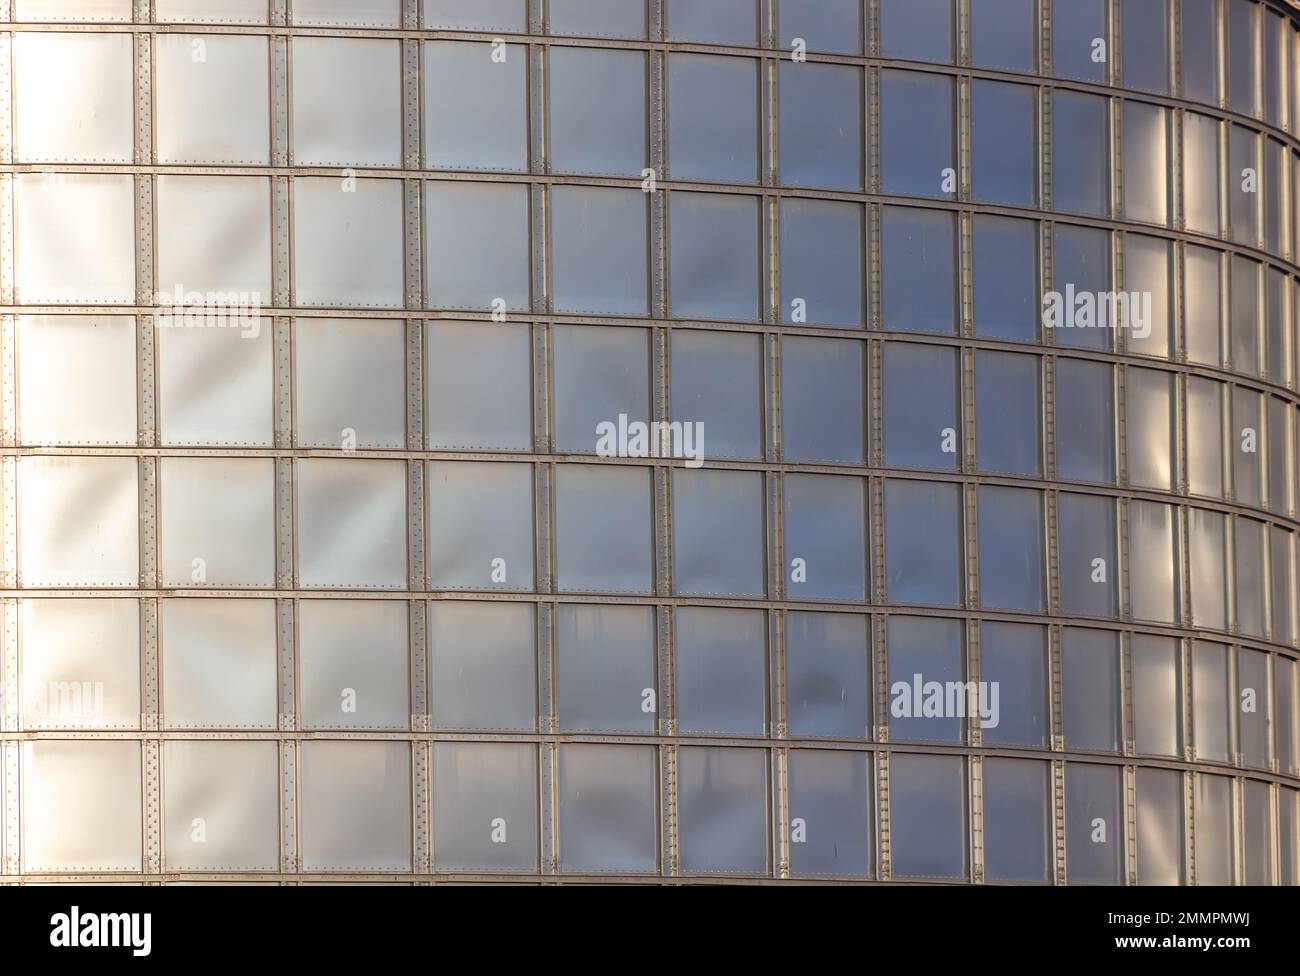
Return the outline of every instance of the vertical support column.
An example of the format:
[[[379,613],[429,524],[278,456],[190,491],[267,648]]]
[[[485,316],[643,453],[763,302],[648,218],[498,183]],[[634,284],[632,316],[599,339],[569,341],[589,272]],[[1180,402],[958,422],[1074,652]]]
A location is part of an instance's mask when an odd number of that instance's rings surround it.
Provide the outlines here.
[[[0,584],[7,588],[16,588],[21,586],[18,557],[17,520],[17,456],[7,455],[0,459],[0,503],[3,509],[2,537],[0,541]]]
[[[957,174],[957,184],[955,198],[960,201],[969,201],[971,197],[972,179],[971,80],[970,76],[964,75],[957,78],[958,114],[957,145],[957,159],[952,162]],[[963,213],[962,217],[968,219],[970,214]]]
[[[1128,570],[1129,564],[1129,499],[1120,497],[1117,501],[1117,564],[1114,568],[1120,620],[1128,621],[1132,619],[1131,606],[1130,579]]]
[[[970,23],[971,17],[970,0],[958,0],[957,5],[958,64],[964,66],[969,65],[971,61],[971,38]]]
[[[280,316],[273,319],[273,351],[275,366],[274,445],[281,450],[294,446],[292,337],[289,317]]]
[[[155,735],[141,741],[143,773],[143,870],[146,875],[158,875],[162,869],[161,778],[161,740]],[[136,303],[145,307],[154,305],[154,177],[145,173],[134,176]],[[139,166],[153,163],[152,33],[141,32],[133,34],[135,87],[134,100],[134,161]],[[139,585],[144,590],[158,587],[157,530],[157,458],[144,456],[138,460],[139,496]],[[153,446],[156,435],[153,371],[154,345],[154,317],[140,314],[136,321],[138,441],[142,446]],[[147,699],[150,684],[154,684],[152,709],[146,700],[143,711],[157,713],[157,623],[147,618],[143,606],[154,601],[141,601],[142,678]],[[150,0],[134,0],[133,19],[138,25],[151,23]],[[142,728],[150,723],[142,714]]]
[[[661,465],[653,469],[655,488],[655,502],[656,594],[661,597],[672,596],[672,497],[674,472],[669,466]],[[668,380],[669,330],[662,327],[652,329],[651,360],[652,410],[654,419],[664,423],[668,420],[671,409]],[[661,697],[672,692],[660,682],[660,708],[664,705]],[[665,664],[661,657],[671,651],[660,642],[661,669]],[[663,716],[661,711],[661,731],[663,727]]]
[[[148,875],[159,875],[162,870],[161,774],[161,759],[162,741],[159,736],[144,738],[141,743],[143,763],[143,874]]]
[[[279,766],[279,838],[281,845],[279,868],[284,873],[299,872],[298,851],[298,740],[294,734],[298,728],[298,690],[296,686],[295,633],[296,599],[276,599],[276,652],[278,660]]]
[[[770,187],[777,184],[779,175],[779,164],[777,130],[778,107],[777,102],[778,71],[780,60],[779,56],[762,58],[759,62],[760,98],[760,152],[759,181],[761,186]],[[771,34],[765,31],[765,42],[771,42]]]
[[[409,601],[410,679],[410,729],[418,733],[430,731],[428,626],[428,607],[424,598]]]
[[[154,305],[154,219],[153,214],[154,178],[146,173],[134,176],[134,204],[135,290],[136,304],[146,306]],[[153,160],[152,34],[142,32],[133,35],[134,55],[134,160],[137,165],[150,165]],[[153,387],[152,368],[147,373],[141,368],[138,378],[139,423],[141,444],[154,444]],[[137,346],[142,361],[153,363],[153,318],[141,315],[137,322]],[[134,19],[136,23],[150,23],[150,3],[146,0],[135,0]]]
[[[138,459],[139,553],[139,585],[142,590],[153,590],[159,586],[158,546],[158,475],[159,459],[153,456],[143,456]]]
[[[551,301],[548,282],[549,276],[548,258],[549,250],[549,190],[546,185],[538,183],[530,186],[532,255],[531,272],[531,310],[533,314],[545,316],[551,314]]]
[[[869,329],[878,330],[884,329],[882,307],[882,284],[883,280],[881,230],[881,206],[871,203],[868,207],[869,239]],[[873,381],[871,393],[874,398],[880,395],[880,384]],[[877,435],[873,440],[877,458],[881,441]]]
[[[974,618],[966,618],[967,681],[974,687],[979,688],[982,676],[980,622]],[[980,708],[976,707],[966,718],[968,741],[971,746],[978,747],[982,745],[982,733]]]
[[[963,211],[959,217],[960,253],[959,275],[960,297],[960,334],[967,337],[974,336],[973,281],[973,220],[971,212]]]
[[[408,170],[421,170],[423,153],[421,109],[421,40],[406,37],[402,42],[403,110],[403,167]],[[405,303],[408,310],[424,308],[422,197],[423,183],[417,179],[405,179],[403,183],[405,273]],[[423,422],[422,392],[423,344],[421,322],[408,319],[407,328],[408,350],[408,413],[407,438],[409,450],[423,450],[422,426]],[[421,4],[416,0],[402,0],[402,23],[405,30],[419,30]],[[422,545],[418,564],[413,551],[410,569],[411,576],[423,578]],[[415,397],[421,397],[418,420],[414,406]],[[412,504],[412,496],[408,494],[408,505]],[[418,342],[419,349],[411,348]]]
[[[970,346],[963,346],[959,352],[961,359],[962,414],[961,419],[961,469],[963,473],[970,474],[975,472],[975,349]],[[967,320],[963,325],[963,330],[970,326]]]
[[[153,176],[146,174],[137,174],[134,179],[136,282],[135,289],[137,305],[153,306],[154,293],[153,250]]]
[[[538,684],[539,730],[542,735],[553,735],[557,730],[555,707],[553,644],[553,631],[555,604],[548,602],[538,602],[535,623]]]
[[[657,608],[658,687],[657,698],[658,731],[661,736],[672,736],[676,734],[675,708],[675,672],[673,607],[661,606]]]
[[[13,306],[18,300],[15,277],[14,204],[14,175],[6,172],[0,175],[0,304]]]
[[[4,742],[0,758],[5,767],[0,789],[5,804],[0,809],[0,821],[4,828],[0,836],[0,874],[18,874],[18,742]],[[0,588],[17,587],[17,531],[16,458],[11,455],[0,460]],[[0,447],[14,447],[17,443],[16,321],[13,315],[0,315]],[[0,677],[0,731],[15,731],[18,726],[16,604],[7,599],[2,606],[6,622],[2,646],[3,659]],[[0,305],[15,304],[13,175],[0,173]],[[0,163],[13,163],[12,85],[12,34],[0,34]],[[7,625],[10,615],[15,619],[13,629]]]
[[[867,349],[868,359],[867,365],[868,375],[868,463],[877,469],[883,465],[883,343],[878,340],[869,340]],[[877,596],[877,602],[883,602],[883,592]]]
[[[980,604],[978,541],[978,500],[977,485],[970,483],[962,485],[964,504],[964,537],[965,549],[964,556],[966,571],[966,593],[963,605],[968,609],[977,609]]]
[[[649,207],[650,253],[651,315],[656,318],[667,318],[669,302],[667,275],[668,192],[659,188],[658,182],[666,176],[665,54],[659,51],[651,51],[648,55],[650,66],[650,134],[649,149],[650,157],[648,174],[643,174],[642,191],[647,194]],[[658,33],[662,34],[662,6],[660,0],[653,0],[659,9]]]
[[[535,613],[535,629],[538,693],[538,730],[546,739],[539,744],[539,800],[541,873],[552,876],[558,872],[558,799],[557,795],[558,769],[558,745],[551,737],[556,731],[553,644],[553,623],[555,604],[548,602],[537,602]],[[538,472],[549,471],[549,466],[538,465]]]
[[[1050,481],[1056,480],[1057,462],[1056,387],[1057,359],[1055,355],[1050,353],[1042,357],[1042,386],[1044,437],[1043,452],[1043,465],[1046,478]]]
[[[295,588],[296,576],[294,562],[295,542],[294,538],[293,459],[286,457],[275,458],[276,526],[276,587],[281,590],[289,590]]]
[[[557,748],[554,742],[547,741],[540,744],[539,767],[539,795],[541,857],[541,872],[545,875],[554,875],[558,870],[558,850],[556,845],[557,829],[557,806],[555,789],[557,780]]]
[[[291,152],[289,132],[289,38],[281,34],[270,36],[270,48],[272,83],[271,96],[271,165],[282,167],[289,165]],[[272,24],[284,25],[284,0],[272,0]],[[275,10],[279,6],[279,18],[277,22]]]
[[[880,139],[880,68],[868,67],[866,73],[867,93],[867,119],[868,123],[866,155],[868,172],[867,189],[869,193],[879,193],[881,184]],[[875,212],[875,225],[872,232],[873,258],[878,260],[880,239],[878,206],[872,206]],[[878,31],[873,31],[873,48],[878,46]],[[878,265],[873,267],[873,283],[878,283],[876,276]],[[873,301],[873,309],[879,309],[879,301]],[[874,298],[878,299],[879,291],[873,288]],[[875,328],[881,327],[876,323]]]
[[[152,118],[153,114],[152,79],[152,57],[153,35],[147,32],[133,33],[135,82],[134,107],[134,160],[137,165],[147,165],[153,162]],[[134,22],[138,24],[150,24],[151,20],[149,0],[134,0]]]
[[[1054,89],[1044,84],[1039,89],[1040,138],[1039,142],[1041,162],[1039,196],[1041,209],[1051,211],[1053,204],[1052,195],[1053,181],[1053,106],[1052,101]],[[1045,14],[1044,19],[1042,56],[1045,62],[1050,62],[1049,16]],[[1044,223],[1044,233],[1050,233],[1050,224]],[[1051,280],[1048,276],[1044,281],[1044,285],[1049,284]]]
[[[13,163],[13,133],[11,72],[12,68],[12,34],[3,32],[0,36],[0,163]],[[4,11],[6,20],[11,20],[8,3],[0,4],[0,11]],[[10,304],[9,300],[5,299],[3,304]]]
[[[408,170],[422,169],[422,145],[420,84],[421,76],[421,40],[406,37],[402,42],[403,56],[403,167]],[[409,31],[419,29],[420,5],[419,0],[403,0],[402,18],[403,28]]]
[[[425,450],[424,423],[424,322],[419,319],[409,319],[406,323],[406,447],[408,451],[418,452]]]
[[[1039,3],[1039,15],[1040,19],[1039,56],[1040,68],[1038,73],[1044,77],[1051,77],[1053,65],[1052,58],[1052,23],[1051,19],[1052,3]]]
[[[300,869],[298,846],[297,808],[298,804],[297,785],[298,743],[293,737],[280,740],[280,869],[283,874],[297,874]]]
[[[272,234],[273,238],[272,259],[272,305],[283,310],[294,303],[294,291],[290,255],[290,227],[292,184],[291,177],[275,175],[272,179]]]
[[[779,178],[779,163],[777,125],[778,108],[777,99],[778,75],[780,56],[773,58],[765,58],[759,61],[761,122],[760,127],[760,185],[766,188],[775,187]],[[781,322],[779,278],[779,200],[768,191],[761,198],[761,276],[763,292],[761,304],[763,320],[770,325]],[[765,0],[763,7],[764,18],[762,44],[765,48],[774,44],[774,5]]]
[[[788,879],[791,875],[789,784],[789,749],[785,747],[771,749],[771,768],[774,784],[773,797],[774,853],[776,861],[775,866],[775,876],[782,879]]]
[[[777,42],[777,0],[759,0],[760,28],[759,45],[764,48],[773,48]]]
[[[971,879],[974,884],[984,884],[984,845],[982,756],[972,755],[968,758],[969,776],[969,786],[971,821]]]
[[[1184,158],[1183,151],[1183,132],[1185,121],[1185,109],[1170,109],[1171,121],[1171,173],[1172,225],[1174,230],[1183,231],[1186,227],[1185,194],[1183,183]],[[1183,248],[1179,245],[1180,253]]]
[[[873,707],[875,726],[875,738],[877,742],[889,742],[889,696],[887,684],[888,665],[887,648],[887,617],[882,614],[872,616],[872,632],[873,642],[872,664],[875,674],[875,681],[873,685],[875,692]]]
[[[408,586],[411,591],[421,592],[428,587],[425,538],[425,460],[411,458],[407,463],[407,486]]]
[[[765,475],[767,496],[767,531],[770,548],[770,575],[768,583],[769,599],[780,601],[786,598],[786,559],[784,550],[783,527],[783,487],[781,474],[776,471],[770,471]]]
[[[1123,751],[1126,756],[1136,755],[1132,652],[1132,635],[1126,631],[1119,634],[1120,654],[1121,707],[1121,728],[1123,740]]]
[[[676,877],[679,869],[679,845],[677,815],[677,745],[662,745],[661,750],[661,806],[662,876],[667,877]]]
[[[278,702],[279,728],[281,732],[297,731],[295,665],[295,618],[296,600],[283,598],[276,600],[278,677]]]
[[[428,875],[433,869],[431,850],[431,752],[434,745],[429,740],[411,740],[412,760],[412,821],[414,830],[413,845],[413,872],[418,875]]]
[[[15,303],[13,198],[13,174],[0,174],[0,305],[11,305]],[[0,164],[11,164],[14,158],[14,143],[12,93],[12,34],[3,32],[0,36]],[[3,430],[6,434],[13,430],[6,412]],[[7,399],[10,395],[11,385],[6,384],[3,391]],[[13,441],[5,440],[3,445],[8,446]]]
[[[3,808],[0,812],[0,819],[3,823],[3,834],[0,838],[0,848],[3,852],[0,874],[17,875],[20,869],[20,782],[19,760],[21,744],[17,739],[7,739],[1,743],[0,760],[3,764],[3,778],[0,782],[0,791],[3,795]],[[1,725],[4,732],[17,732],[19,725],[17,600],[5,599],[0,607],[0,613],[3,617],[3,630],[0,634],[0,648],[3,654],[3,698],[0,702]]]
[[[1179,641],[1182,684],[1184,689],[1181,722],[1181,738],[1183,745],[1183,759],[1188,762],[1195,762],[1196,756],[1193,734],[1193,711],[1195,698],[1193,657],[1194,649],[1191,641],[1184,639]]]
[[[529,170],[533,175],[546,174],[549,170],[549,158],[545,82],[547,63],[547,52],[544,46],[532,43],[528,48],[529,113],[530,117],[529,140],[530,144],[529,161]]]
[[[1187,382],[1188,378],[1185,374],[1177,377],[1175,384],[1175,450],[1174,491],[1180,495],[1188,495],[1190,488],[1189,444]],[[1186,362],[1186,350],[1182,340],[1182,329],[1177,357],[1180,362]],[[1185,251],[1180,243],[1177,247],[1180,259],[1175,266],[1181,269],[1181,256]],[[1178,320],[1182,321],[1182,300],[1180,296]],[[1180,272],[1178,294],[1182,294],[1182,276]]]
[[[17,393],[16,335],[17,325],[15,315],[0,315],[0,447],[14,447],[18,444]],[[7,587],[15,585],[12,573],[16,567],[6,560],[3,567],[4,575],[0,577],[0,585]],[[9,455],[4,461],[12,462],[15,456]],[[5,503],[10,502],[10,497],[6,492]]]
[[[139,601],[140,625],[141,683],[141,729],[146,732],[162,729],[159,656],[159,601],[154,598],[146,598]]]
[[[672,500],[671,496],[672,470],[666,466],[656,466],[651,469],[654,485],[655,535],[655,594],[662,598],[672,596]]]
[[[407,309],[415,310],[423,307],[421,200],[421,181],[416,179],[403,180],[405,247],[405,292]]]
[[[767,634],[771,688],[771,708],[767,734],[774,738],[785,739],[788,735],[788,712],[785,639],[786,635],[786,623],[785,610],[769,610],[767,614]]]
[[[550,329],[548,323],[536,322],[532,329],[532,341],[533,345],[532,358],[534,375],[533,380],[534,401],[533,406],[534,451],[539,454],[550,453],[553,449],[553,441],[550,429],[550,394],[549,383]]]
[[[764,321],[771,326],[782,322],[782,303],[785,299],[781,296],[779,271],[780,253],[779,220],[780,216],[780,200],[769,192],[761,198],[761,217],[763,229],[762,272],[763,287],[765,291],[762,303]]]
[[[887,481],[883,478],[875,476],[869,479],[869,527],[871,543],[870,568],[874,595],[873,602],[877,604],[886,604],[887,586],[885,563],[884,497]]]
[[[137,399],[137,444],[142,447],[152,447],[158,444],[155,367],[156,327],[159,319],[148,315],[139,315],[135,323]],[[147,304],[152,304],[152,297]]]
[[[298,751],[296,737],[290,734],[297,732],[296,671],[296,600],[277,599],[278,708],[280,737],[281,837],[281,872],[295,875],[300,869],[297,836],[297,773]],[[296,584],[294,534],[293,460],[287,456],[275,459],[276,523],[276,585],[279,590],[293,589]],[[289,350],[289,319],[278,318],[275,323],[276,389],[276,438],[278,446],[288,446],[292,438],[292,374]],[[279,221],[279,192],[276,188],[277,225]],[[289,438],[281,443],[287,431]]]
[[[0,732],[17,732],[20,728],[21,707],[19,693],[19,648],[17,618],[18,614],[18,603],[16,599],[5,599],[0,604],[0,622],[3,628],[0,632],[0,697]]]
[[[1224,520],[1225,529],[1224,546],[1225,573],[1224,577],[1226,602],[1227,628],[1233,634],[1240,633],[1238,614],[1237,581],[1235,572],[1229,571],[1233,564],[1236,550],[1237,520],[1239,516],[1227,514]],[[1230,733],[1235,732],[1237,708],[1230,709]],[[1235,654],[1231,654],[1230,661],[1235,661]],[[1232,695],[1230,701],[1238,700]],[[1230,678],[1233,670],[1230,665]]]
[[[1050,723],[1051,733],[1050,744],[1053,751],[1059,752],[1064,750],[1065,746],[1063,730],[1063,709],[1061,631],[1060,625],[1054,624],[1048,627],[1049,653],[1050,695],[1051,700]]]
[[[1108,154],[1111,173],[1110,213],[1114,219],[1122,219],[1124,211],[1125,187],[1123,154],[1124,154],[1122,117],[1123,109],[1123,101],[1118,97],[1113,97],[1108,100],[1110,123],[1111,150]]]
[[[1179,614],[1181,625],[1185,627],[1192,627],[1189,535],[1190,529],[1190,510],[1184,506],[1180,506],[1175,509],[1176,515],[1176,546],[1179,568],[1178,578]]]
[[[553,546],[552,548],[553,528],[551,494],[555,476],[554,464],[539,462],[534,466],[535,545],[535,573],[537,593],[551,593],[554,586]]]
[[[1177,97],[1183,97],[1182,36],[1183,32],[1182,3],[1180,2],[1171,3],[1168,44],[1170,67],[1170,92]]]
[[[20,743],[16,740],[5,740],[0,746],[0,760],[3,764],[3,780],[1,784],[4,800],[4,806],[0,816],[4,829],[0,842],[0,847],[3,851],[3,862],[0,866],[0,873],[7,875],[16,875],[20,872],[19,775],[19,765]]]
[[[975,351],[973,347],[965,346],[959,349],[960,363],[961,412],[960,420],[961,450],[960,470],[967,474],[973,474],[976,469],[975,445],[976,441],[975,402]]]
[[[1114,368],[1115,420],[1116,465],[1117,485],[1122,489],[1129,488],[1127,438],[1127,399],[1126,395],[1127,385],[1127,366],[1123,363],[1117,363]]]
[[[290,241],[291,177],[274,175],[271,180],[272,200],[272,307],[282,309],[293,305],[293,284],[290,257]],[[291,327],[289,318],[279,315],[272,322],[276,374],[275,389],[274,443],[277,448],[290,448],[294,442]],[[288,97],[288,38],[282,35],[270,37],[272,68],[272,163],[278,167],[289,163]],[[277,584],[281,589],[292,585],[291,516],[286,527],[277,519]],[[281,482],[286,476],[280,469],[293,463],[288,458],[277,459],[277,512],[287,502],[280,498]],[[284,24],[286,11],[284,0],[272,0],[271,24]],[[282,551],[287,541],[291,545],[287,553]],[[290,493],[287,503],[291,513],[292,501]],[[287,476],[291,483],[291,471]]]
[[[529,107],[529,172],[535,175],[549,172],[549,162],[546,69],[546,48],[540,44],[532,43],[526,48],[528,57],[527,76]],[[531,312],[545,316],[550,310],[548,256],[549,252],[548,209],[549,204],[548,189],[543,183],[533,183],[529,189],[531,234]],[[546,6],[543,0],[528,0],[528,32],[533,35],[544,35],[547,31]]]
[[[650,388],[652,416],[653,420],[666,423],[671,418],[671,395],[669,377],[670,348],[672,333],[670,326],[657,326],[651,330],[650,367],[651,371]]]
[[[764,387],[766,394],[767,415],[765,425],[765,458],[770,461],[780,461],[783,455],[783,412],[781,406],[781,337],[775,333],[761,338],[764,345]]]
[[[1049,488],[1044,492],[1046,541],[1047,599],[1048,612],[1054,614],[1060,612],[1060,563],[1059,540],[1059,492],[1054,488]]]
[[[427,587],[427,568],[425,538],[425,461],[417,458],[407,460],[408,588],[413,591],[424,591]],[[424,323],[417,318],[406,321],[407,350],[406,371],[407,405],[406,432],[407,450],[419,452],[424,450],[424,408],[423,385],[424,349]]]
[[[891,877],[890,797],[889,778],[889,752],[880,750],[875,755],[877,810],[877,831],[876,876],[879,881],[889,881]]]
[[[1136,814],[1136,768],[1127,764],[1123,769],[1123,788],[1125,854],[1124,858],[1125,870],[1128,885],[1133,886],[1138,884],[1137,862],[1137,844],[1136,835],[1137,831]]]
[[[1065,816],[1065,786],[1066,764],[1063,760],[1057,759],[1052,761],[1053,845],[1054,852],[1053,879],[1055,885],[1062,886],[1067,884],[1067,874]]]
[[[1229,237],[1230,223],[1230,205],[1232,188],[1235,183],[1230,179],[1229,168],[1229,148],[1228,144],[1229,130],[1226,123],[1216,120],[1217,137],[1218,167],[1217,179],[1218,185],[1218,212],[1220,236]],[[1226,98],[1222,93],[1227,89],[1221,85],[1220,107],[1225,108]],[[1227,68],[1223,63],[1224,59],[1220,58],[1221,68]],[[1224,329],[1225,334],[1231,330]]]

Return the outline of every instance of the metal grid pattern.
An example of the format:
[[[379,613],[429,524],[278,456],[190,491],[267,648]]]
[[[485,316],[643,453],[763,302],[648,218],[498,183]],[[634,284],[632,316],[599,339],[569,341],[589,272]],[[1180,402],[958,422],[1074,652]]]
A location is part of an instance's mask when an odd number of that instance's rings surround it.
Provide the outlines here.
[[[189,21],[164,2],[81,4],[101,15],[60,19],[18,0],[0,28],[0,116],[0,287],[3,291],[3,877],[8,883],[56,880],[514,880],[1153,881],[1198,881],[1197,780],[1231,777],[1233,879],[1296,882],[1296,867],[1280,860],[1297,828],[1296,668],[1300,482],[1300,372],[1270,355],[1266,284],[1281,275],[1282,350],[1294,365],[1299,307],[1295,181],[1277,196],[1292,226],[1270,252],[1261,199],[1255,240],[1231,234],[1230,133],[1244,126],[1285,148],[1285,167],[1300,177],[1297,100],[1270,120],[1258,68],[1252,113],[1106,85],[1128,70],[1112,57],[1099,81],[1051,77],[1056,25],[1044,1],[1035,72],[977,67],[969,2],[954,2],[950,64],[891,54],[889,0],[831,5],[859,11],[857,54],[808,51],[807,64],[853,71],[861,102],[856,189],[803,187],[782,152],[782,78],[795,69],[783,24],[801,4],[755,3],[752,41],[727,44],[673,24],[689,5],[651,0],[640,36],[559,35],[559,20],[603,5],[499,3],[500,23],[433,21],[466,4],[358,3],[342,17],[315,3],[227,4]],[[1133,234],[1174,242],[1166,354],[1065,345],[1048,330],[1022,342],[981,331],[979,217],[1032,220],[1036,280],[1058,282],[1062,226],[1104,233],[1112,287],[1123,288]],[[574,412],[604,372],[644,388],[646,420],[689,419],[689,366],[710,341],[752,358],[756,447],[710,455],[699,473],[679,459],[597,458],[574,437]],[[1017,625],[1042,646],[1040,744],[993,742],[974,717],[952,734],[910,733],[890,720],[892,666],[915,642],[907,628],[955,626],[957,671],[970,682],[998,672],[986,628]],[[21,48],[33,39],[126,40],[126,155],[60,158],[56,137],[24,117]],[[252,209],[227,260],[265,245],[252,277],[268,297],[258,337],[189,352],[157,319],[187,237],[220,218],[201,198],[227,189],[226,207]],[[566,163],[556,99],[563,55],[605,51],[642,59],[646,171],[599,175]],[[185,119],[164,106],[177,61],[252,40],[267,72],[262,160],[187,156]],[[60,292],[56,266],[31,272],[24,217],[60,194],[39,195],[48,173],[99,187],[88,206],[128,213],[126,291]],[[860,323],[791,323],[788,279],[809,241],[786,236],[788,212],[814,201],[858,213]],[[898,192],[890,176],[888,86],[917,71],[951,81],[953,194]],[[675,125],[672,92],[688,66],[754,72],[754,177],[731,179]],[[976,81],[1034,87],[1037,206],[986,202],[978,194]],[[753,314],[690,305],[690,273],[672,262],[710,222],[688,223],[695,202],[753,208]],[[572,192],[645,201],[640,230],[622,213],[601,245],[643,241],[642,311],[601,293],[588,309],[572,276]],[[952,334],[921,332],[892,314],[891,220],[951,219]],[[982,464],[981,357],[1001,353],[1034,360],[1037,471],[1001,473]],[[889,384],[909,355],[952,366],[953,463],[891,459]],[[893,504],[922,489],[953,494],[955,599],[900,594],[889,522],[926,534]],[[1058,91],[1106,99],[1105,213],[1049,212],[1065,164],[1053,138]],[[107,374],[119,338],[133,364],[132,419],[113,427],[106,390],[70,422],[30,389],[75,350],[52,333],[87,316],[80,340]],[[1168,109],[1167,220],[1163,227],[1126,218],[1125,104]],[[999,489],[1040,509],[1038,606],[1000,606],[991,512]],[[523,402],[495,431],[448,430],[447,361],[481,335],[499,335],[480,381]],[[1082,406],[1062,386],[1084,364],[1106,371],[1109,477],[1071,476],[1064,430]],[[1109,510],[1112,607],[1089,611],[1069,577],[1073,509],[1092,500]],[[1217,121],[1219,236],[1187,229],[1182,129],[1190,112]],[[1133,653],[1139,637],[1172,649],[1177,736],[1168,751],[1142,742]],[[855,392],[836,391],[822,426],[860,415],[859,457],[837,455],[799,425],[813,377],[845,359],[861,363]],[[1222,278],[1218,360],[1190,356],[1186,247],[1212,247]],[[445,57],[517,72],[521,84],[467,120],[427,82]],[[1134,609],[1151,536],[1134,537],[1133,507],[1168,506],[1169,618]],[[457,251],[436,246],[499,216],[487,250],[523,246],[523,268],[492,265],[471,297],[440,271]],[[96,634],[98,651],[137,647],[138,709],[114,708],[113,672],[79,660],[68,628]],[[756,516],[720,549],[757,551],[756,560],[690,581],[703,556],[690,536],[742,507]],[[1142,480],[1149,456],[1139,377],[1168,384],[1167,487]],[[1190,483],[1194,453],[1211,440],[1186,404],[1196,381],[1219,396],[1218,491]],[[1251,726],[1234,704],[1247,654],[1263,656],[1263,713],[1290,738],[1250,751]],[[754,714],[737,723],[708,698],[704,655],[733,653],[723,686],[760,676]],[[34,710],[31,693],[105,684],[113,720]],[[58,847],[33,812],[93,805],[99,843]],[[1241,361],[1229,295],[1238,266],[1257,280],[1253,367]],[[438,140],[513,114],[511,140],[471,147],[468,162]],[[346,90],[311,97],[340,56],[367,109],[334,126],[318,120],[349,109]],[[1248,850],[1248,793],[1267,791],[1272,838],[1262,861]],[[1028,868],[1007,855],[1005,832],[1038,816],[1044,851]],[[855,680],[866,719],[855,736],[819,695]],[[799,554],[836,565],[836,584],[804,597],[790,567]],[[383,215],[359,252],[323,255],[313,244],[342,239],[362,213]],[[1114,706],[1084,695],[1106,642],[1113,642]],[[130,508],[97,512],[95,501],[132,498],[131,543],[94,534]],[[1240,463],[1238,403],[1254,420],[1265,465]],[[836,546],[807,533],[808,519],[861,538],[843,569]],[[1080,702],[1112,717],[1111,741],[1076,723]],[[585,693],[575,676],[605,655],[624,662]],[[323,717],[322,700],[359,691],[364,710]],[[616,549],[625,535],[645,542],[628,563],[583,547]],[[1214,557],[1223,611],[1201,614]],[[1122,49],[1120,5],[1106,3],[1107,43]],[[476,653],[495,666],[490,694],[473,684]],[[114,544],[128,557],[122,566],[84,574]],[[198,362],[228,385],[204,401]],[[1300,38],[1291,23],[1286,77],[1297,73]],[[499,522],[506,527],[483,541],[456,528]],[[1234,540],[1260,532],[1255,569]],[[1221,697],[1202,692],[1221,657]],[[204,788],[230,805],[194,806]],[[353,191],[363,209],[332,212]],[[34,159],[24,137],[55,148]],[[743,632],[748,660],[726,644]],[[57,825],[84,840],[86,823]]]

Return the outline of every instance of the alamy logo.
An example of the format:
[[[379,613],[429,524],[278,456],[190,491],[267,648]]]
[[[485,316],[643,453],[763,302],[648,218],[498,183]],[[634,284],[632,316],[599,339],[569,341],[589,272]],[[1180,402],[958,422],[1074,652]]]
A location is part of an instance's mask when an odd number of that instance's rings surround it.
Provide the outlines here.
[[[41,721],[100,722],[104,715],[104,683],[87,681],[50,681],[43,686],[39,685],[29,691],[27,697],[27,710]]]
[[[157,328],[229,328],[239,330],[244,338],[256,339],[260,333],[262,308],[260,292],[209,292],[187,291],[178,283],[171,292],[161,291],[154,294],[154,303],[159,309],[156,318]]]
[[[601,457],[638,458],[685,458],[687,468],[700,468],[704,462],[704,426],[702,422],[655,422],[630,421],[627,414],[619,414],[617,422],[603,421],[596,425],[597,444],[595,453]]]
[[[926,681],[921,673],[913,673],[911,681],[896,681],[891,687],[891,715],[897,718],[955,718],[978,717],[982,730],[999,726],[999,682]]]
[[[50,945],[56,947],[130,947],[134,956],[149,956],[151,949],[151,913],[93,913],[81,914],[78,906],[73,905],[68,913],[56,913],[51,918]]]
[[[1113,325],[1117,328],[1130,330],[1136,339],[1145,339],[1150,336],[1152,325],[1152,294],[1148,292],[1103,292],[1077,291],[1071,282],[1063,293],[1056,291],[1046,292],[1043,297],[1042,323],[1045,329],[1077,328],[1107,328]]]

